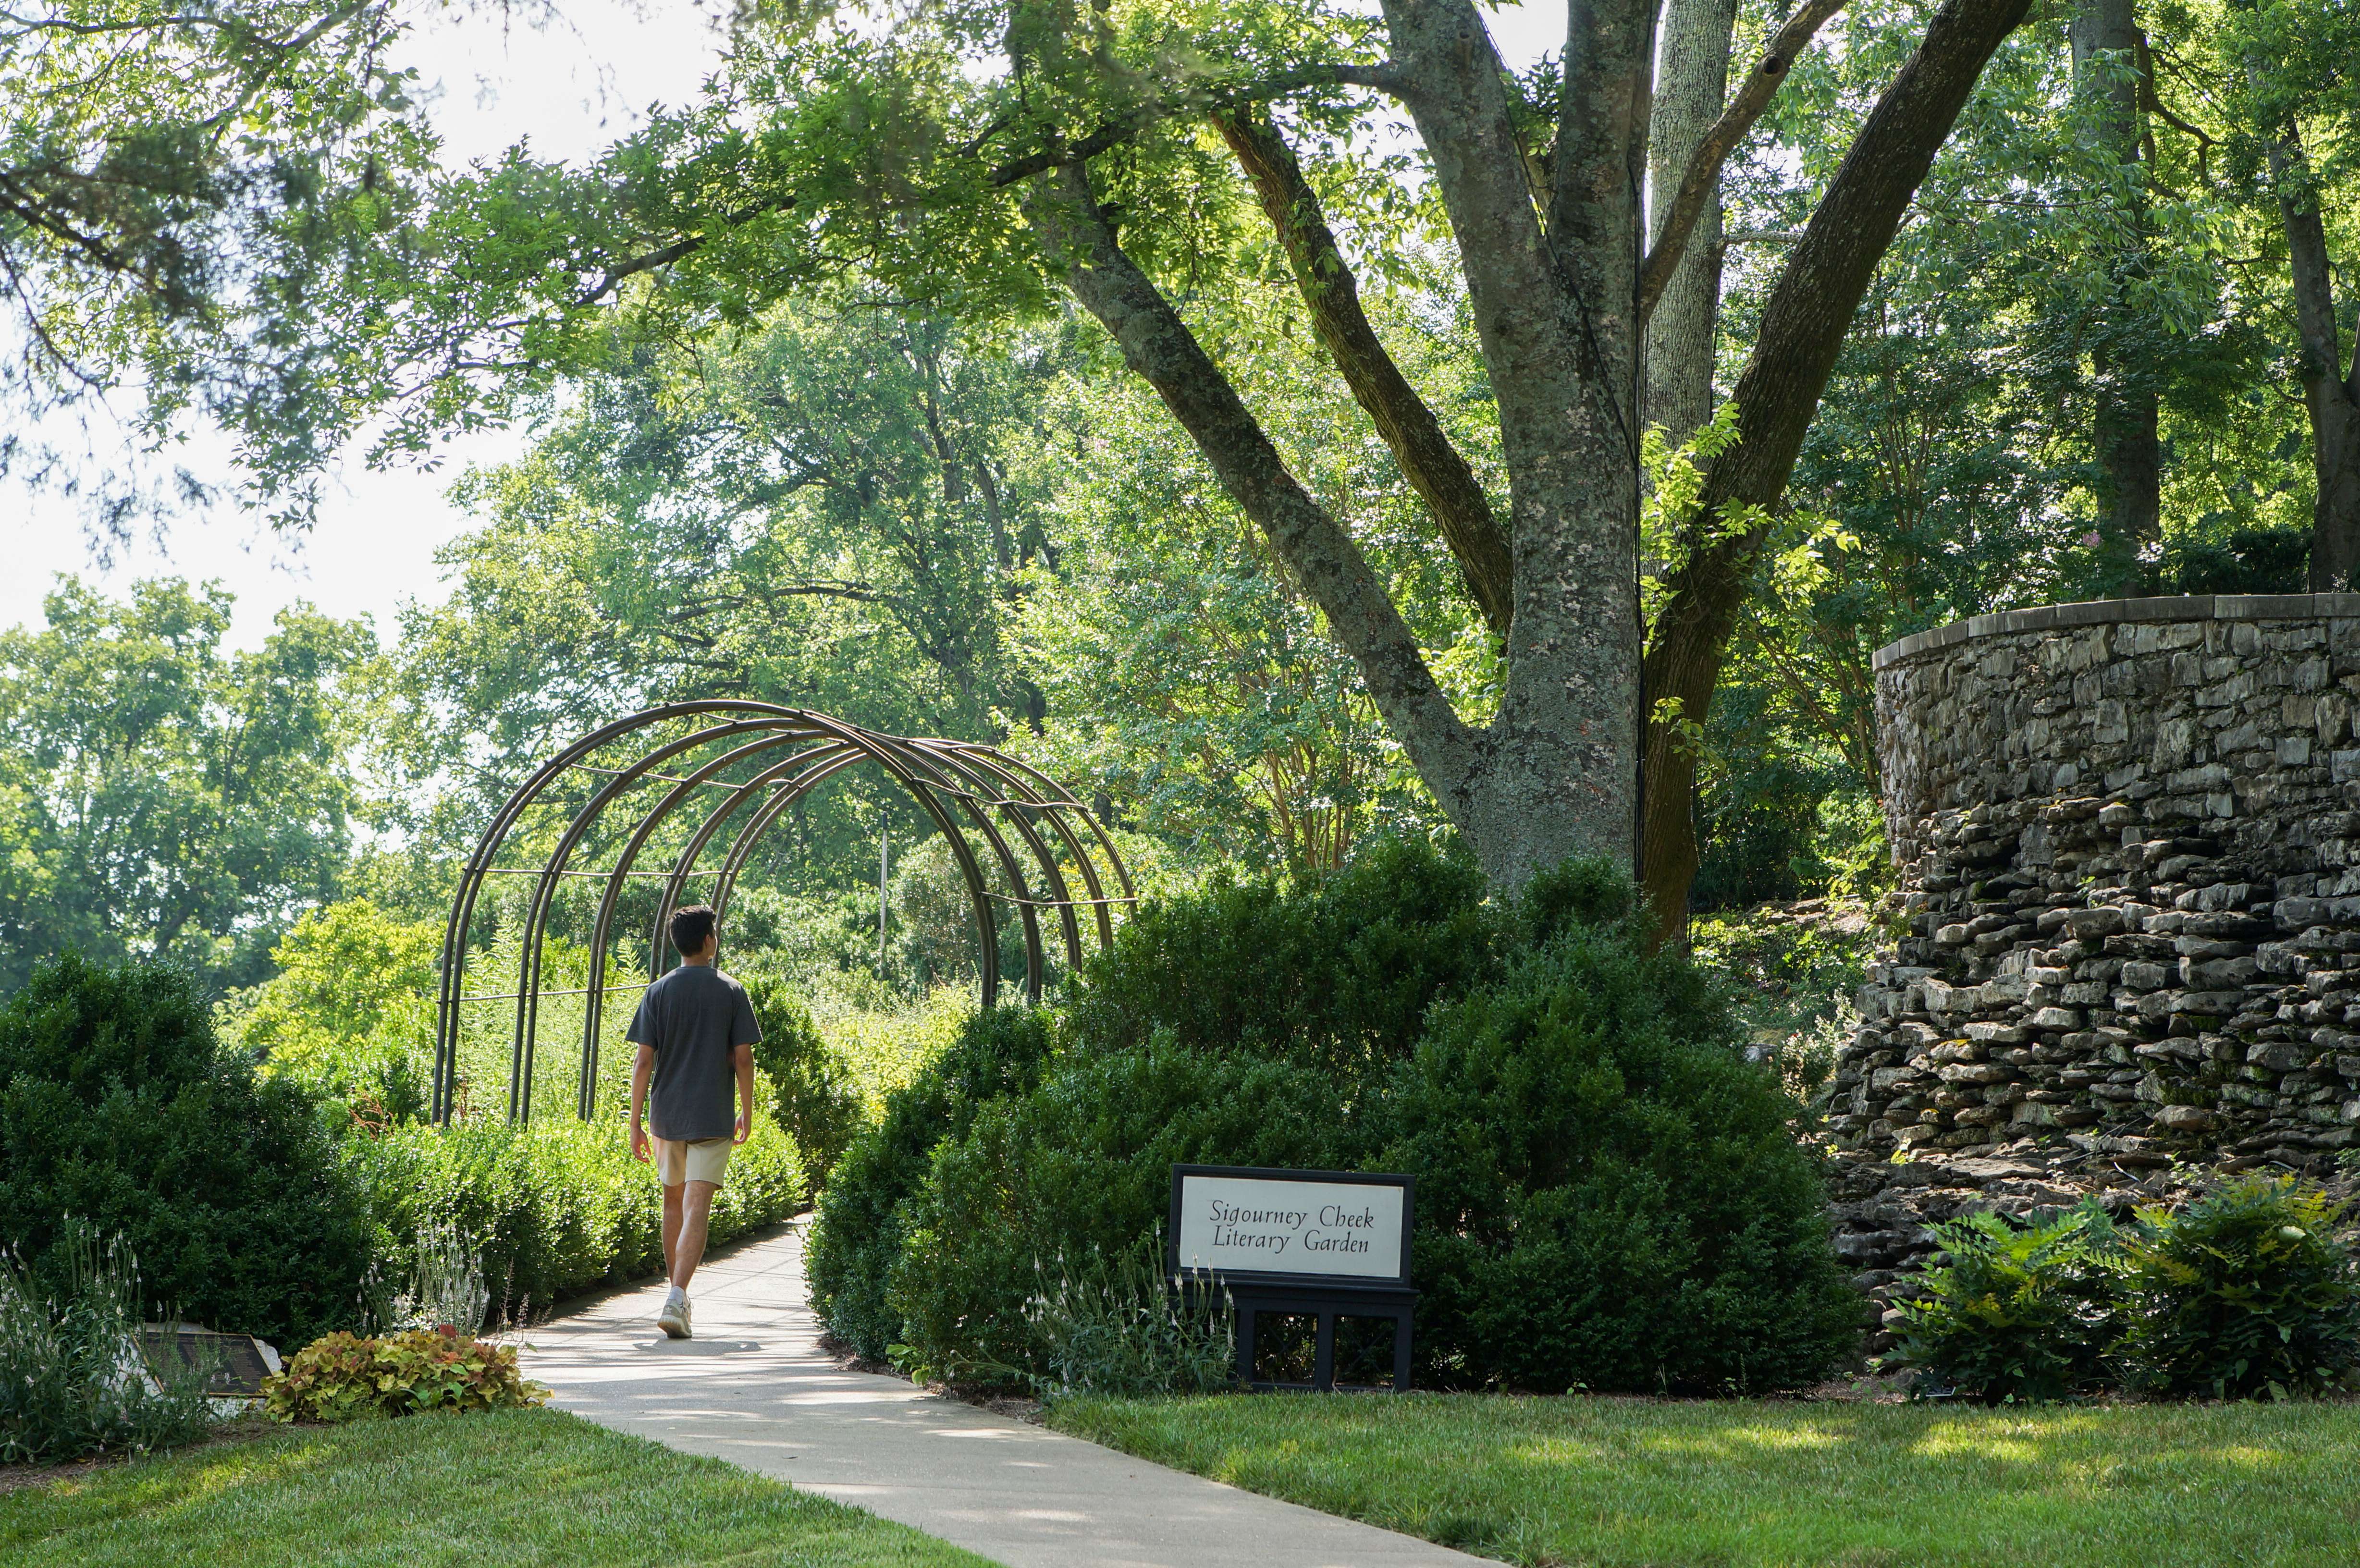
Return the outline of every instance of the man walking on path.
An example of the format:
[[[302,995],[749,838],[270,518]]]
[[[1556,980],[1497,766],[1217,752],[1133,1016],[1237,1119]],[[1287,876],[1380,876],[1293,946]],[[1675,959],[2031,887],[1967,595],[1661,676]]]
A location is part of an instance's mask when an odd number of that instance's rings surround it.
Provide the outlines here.
[[[650,1159],[650,1125],[662,1188],[662,1241],[670,1287],[657,1323],[670,1337],[684,1340],[692,1334],[686,1288],[704,1254],[711,1209],[734,1147],[750,1136],[753,1112],[753,1046],[761,1037],[745,989],[714,965],[717,949],[716,917],[710,906],[692,906],[674,913],[669,937],[683,963],[649,985],[626,1036],[639,1046],[631,1085],[631,1147],[636,1159]],[[729,1085],[734,1075],[738,1113],[732,1124]]]

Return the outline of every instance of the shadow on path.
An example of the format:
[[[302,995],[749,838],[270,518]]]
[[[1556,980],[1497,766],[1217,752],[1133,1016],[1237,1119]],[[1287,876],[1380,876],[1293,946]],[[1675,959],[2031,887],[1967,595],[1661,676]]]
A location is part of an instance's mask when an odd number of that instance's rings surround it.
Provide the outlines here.
[[[564,1314],[519,1335],[527,1375],[552,1388],[554,1407],[689,1453],[715,1456],[896,1520],[1017,1568],[1436,1568],[1485,1560],[1206,1480],[934,1395],[896,1377],[844,1370],[819,1344],[819,1325],[808,1308],[802,1262],[804,1221],[708,1258],[692,1288],[695,1339],[671,1342],[653,1324],[663,1290],[659,1281],[573,1302]]]

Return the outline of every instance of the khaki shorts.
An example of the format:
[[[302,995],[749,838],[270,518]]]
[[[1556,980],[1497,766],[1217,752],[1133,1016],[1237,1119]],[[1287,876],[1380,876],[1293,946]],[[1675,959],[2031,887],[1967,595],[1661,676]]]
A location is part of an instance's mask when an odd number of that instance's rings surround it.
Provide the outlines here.
[[[720,1186],[734,1147],[732,1138],[721,1138],[683,1141],[660,1138],[653,1139],[661,1182],[666,1188],[681,1186],[686,1181],[702,1181]]]

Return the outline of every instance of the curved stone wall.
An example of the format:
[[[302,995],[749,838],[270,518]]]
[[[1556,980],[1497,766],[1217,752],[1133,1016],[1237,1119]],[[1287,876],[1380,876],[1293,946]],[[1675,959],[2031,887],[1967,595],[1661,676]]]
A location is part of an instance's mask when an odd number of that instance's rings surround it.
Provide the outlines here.
[[[2181,1158],[2240,1166],[2272,1162],[2326,1175],[2360,1132],[2360,594],[2131,600],[2061,605],[1987,616],[1903,639],[1876,656],[1882,771],[1898,880],[1896,947],[1871,969],[1860,1025],[1832,1083],[1831,1127],[1856,1169],[1839,1188],[1840,1245],[1859,1263],[1891,1268],[1920,1247],[1929,1181],[1967,1202],[2014,1182],[2027,1202],[2071,1197],[2072,1171],[2130,1177]],[[1900,1149],[1938,1167],[1896,1180],[1889,1156]]]

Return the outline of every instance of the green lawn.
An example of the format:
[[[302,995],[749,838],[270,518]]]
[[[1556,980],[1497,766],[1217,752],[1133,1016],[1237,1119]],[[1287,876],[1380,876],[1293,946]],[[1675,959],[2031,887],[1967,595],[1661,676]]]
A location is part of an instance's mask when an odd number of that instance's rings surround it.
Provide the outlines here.
[[[251,1443],[210,1446],[0,1497],[0,1560],[13,1568],[158,1568],[180,1564],[252,1568],[421,1568],[639,1565],[824,1568],[879,1564],[978,1568],[985,1561],[907,1529],[712,1460],[687,1456],[551,1410],[515,1410],[285,1430]]]
[[[1053,1410],[1053,1425],[1145,1457],[1323,1509],[1517,1563],[1666,1568],[1841,1564],[1848,1568],[2314,1568],[2360,1562],[2360,1406],[2136,1406],[2005,1411],[1900,1405],[1412,1396],[1236,1396],[1171,1401],[1066,1401]]]

